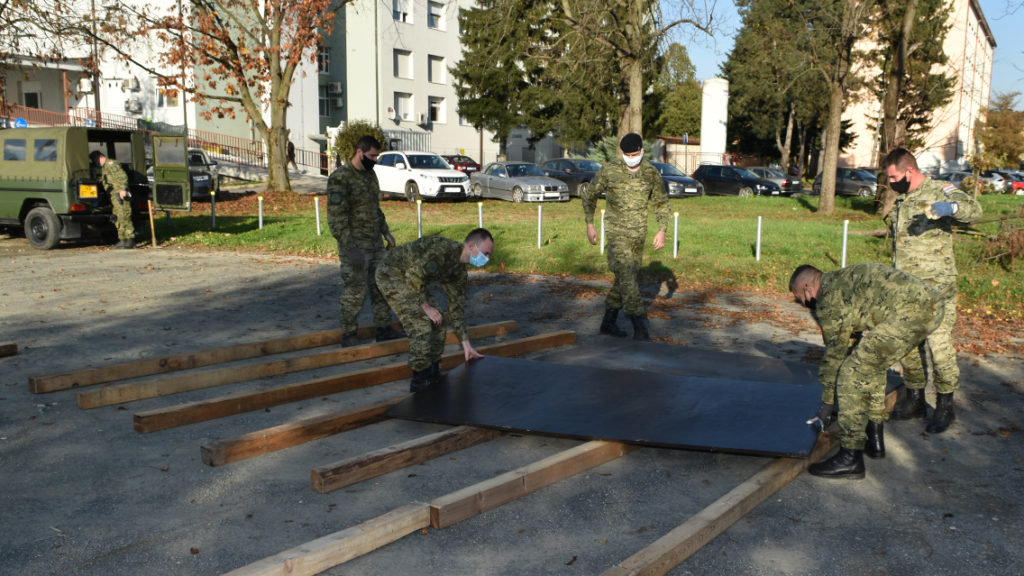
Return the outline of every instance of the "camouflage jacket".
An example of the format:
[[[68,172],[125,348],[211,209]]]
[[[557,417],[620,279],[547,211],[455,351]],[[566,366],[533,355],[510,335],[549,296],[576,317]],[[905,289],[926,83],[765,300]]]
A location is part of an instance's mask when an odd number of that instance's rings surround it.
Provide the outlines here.
[[[119,161],[108,159],[101,169],[101,179],[103,187],[108,193],[112,202],[116,201],[115,197],[122,190],[129,191],[128,178]]]
[[[971,196],[959,190],[953,185],[928,178],[915,191],[899,195],[889,218],[890,233],[893,238],[893,267],[944,286],[955,285],[956,270],[952,235],[953,222],[969,223],[978,219],[982,216],[982,208]],[[927,218],[924,211],[932,202],[957,202],[958,212],[951,217],[932,220]]]
[[[917,324],[924,323],[943,311],[942,298],[937,290],[922,280],[891,267],[873,263],[861,263],[822,275],[817,298],[816,313],[826,348],[824,357],[819,367],[819,380],[823,386],[823,401],[832,402],[839,370],[854,343],[854,335],[867,331],[884,322],[896,322],[911,329]]]
[[[328,208],[328,225],[332,235],[338,240],[340,251],[346,251],[354,247],[373,249],[383,246],[382,234],[390,230],[380,206],[381,194],[378,180],[373,170],[359,171],[349,162],[336,170],[330,175],[327,186]]]
[[[595,177],[592,184],[582,199],[586,223],[593,224],[598,198],[605,193],[606,203],[605,228],[610,234],[646,237],[648,228],[648,204],[653,203],[659,231],[667,231],[669,225],[670,215],[669,203],[660,174],[649,162],[643,161],[638,172],[631,172],[623,160],[618,159],[604,165]]]
[[[408,286],[408,291],[401,297],[419,305],[426,301],[428,285],[434,282],[440,283],[446,295],[448,304],[447,319],[460,341],[468,341],[468,335],[465,317],[465,307],[468,284],[467,265],[459,261],[463,250],[463,244],[452,239],[436,236],[427,236],[390,250],[380,265],[390,277],[404,279],[403,285]]]

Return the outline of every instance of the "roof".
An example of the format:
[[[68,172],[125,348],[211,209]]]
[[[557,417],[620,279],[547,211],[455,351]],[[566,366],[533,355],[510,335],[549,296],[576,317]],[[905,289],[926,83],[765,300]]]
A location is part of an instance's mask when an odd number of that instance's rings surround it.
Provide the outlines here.
[[[997,45],[996,42],[979,3],[978,0],[970,0],[969,4],[976,14],[980,25],[983,29],[989,42],[994,49]]]

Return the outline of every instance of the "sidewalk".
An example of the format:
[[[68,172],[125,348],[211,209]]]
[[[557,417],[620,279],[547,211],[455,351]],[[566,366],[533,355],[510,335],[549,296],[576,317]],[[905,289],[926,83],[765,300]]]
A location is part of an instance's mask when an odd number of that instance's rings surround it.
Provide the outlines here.
[[[318,170],[305,166],[306,174],[302,174],[289,168],[289,179],[293,191],[300,194],[323,193],[326,189],[328,177],[320,174]],[[264,183],[268,180],[268,169],[233,165],[225,162],[220,165],[220,171],[222,175],[247,180],[258,180]],[[247,189],[258,188],[265,191],[265,184],[258,185],[248,185]],[[224,188],[231,189],[235,187],[230,184],[224,184]]]

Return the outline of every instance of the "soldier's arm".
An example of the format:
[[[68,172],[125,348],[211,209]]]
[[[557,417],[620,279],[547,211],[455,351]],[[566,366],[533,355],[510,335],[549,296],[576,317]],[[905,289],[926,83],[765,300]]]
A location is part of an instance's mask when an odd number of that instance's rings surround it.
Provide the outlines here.
[[[116,160],[108,160],[108,162],[113,162],[113,168],[111,171],[111,181],[114,194],[119,194],[120,191],[128,191],[128,180],[127,175]]]
[[[598,173],[586,191],[581,195],[581,199],[585,215],[585,222],[588,224],[593,224],[598,199],[607,186],[607,180],[604,175],[604,171],[602,168]]]
[[[822,401],[830,403],[834,401],[839,370],[846,357],[852,342],[852,332],[849,327],[844,325],[841,318],[833,318],[831,314],[827,313],[819,316],[823,339],[826,347],[826,351],[819,367],[819,380],[823,387],[822,394]],[[819,303],[818,310],[823,310],[823,306]]]
[[[448,319],[449,323],[461,342],[469,341],[465,315],[466,296],[468,288],[468,275],[463,267],[454,281],[443,283],[443,289],[446,295],[448,303]]]
[[[658,232],[667,232],[670,220],[670,205],[668,196],[661,175],[653,168],[654,181],[653,182],[654,188],[652,192],[651,198],[659,228]]]
[[[947,201],[957,203],[957,210],[952,218],[958,222],[967,223],[973,222],[981,218],[983,213],[981,205],[970,195],[958,190],[954,190],[946,193]]]
[[[350,200],[347,188],[338,176],[332,175],[328,182],[327,188],[328,204],[328,224],[331,234],[339,241],[339,250],[345,251],[354,246],[350,214]]]

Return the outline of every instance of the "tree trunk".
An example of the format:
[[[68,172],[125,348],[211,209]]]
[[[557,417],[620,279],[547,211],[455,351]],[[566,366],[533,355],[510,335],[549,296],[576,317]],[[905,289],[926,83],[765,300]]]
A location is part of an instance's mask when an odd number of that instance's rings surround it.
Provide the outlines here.
[[[802,180],[805,169],[806,143],[807,127],[802,124],[802,122],[798,122],[798,129],[799,151],[797,170],[797,177],[801,182]]]
[[[287,124],[287,101],[279,98],[271,98],[271,123],[267,140],[268,148],[268,169],[269,173],[267,187],[267,191],[291,191],[290,182],[288,173],[287,146],[288,135]]]
[[[621,107],[621,116],[618,129],[618,138],[621,142],[622,137],[629,133],[634,132],[642,135],[642,122],[643,74],[641,63],[635,58],[627,57],[623,62],[623,66],[627,85],[628,97],[628,105]]]
[[[780,162],[787,175],[790,164],[789,160],[792,140],[794,121],[794,112],[795,104],[791,101],[789,104],[789,110],[784,144],[782,141],[778,129],[776,132],[776,145],[780,153]]]
[[[818,213],[829,214],[834,210],[835,200],[836,175],[841,134],[844,97],[845,89],[839,81],[832,81],[830,89],[830,105],[826,128],[821,189],[818,209]]]

